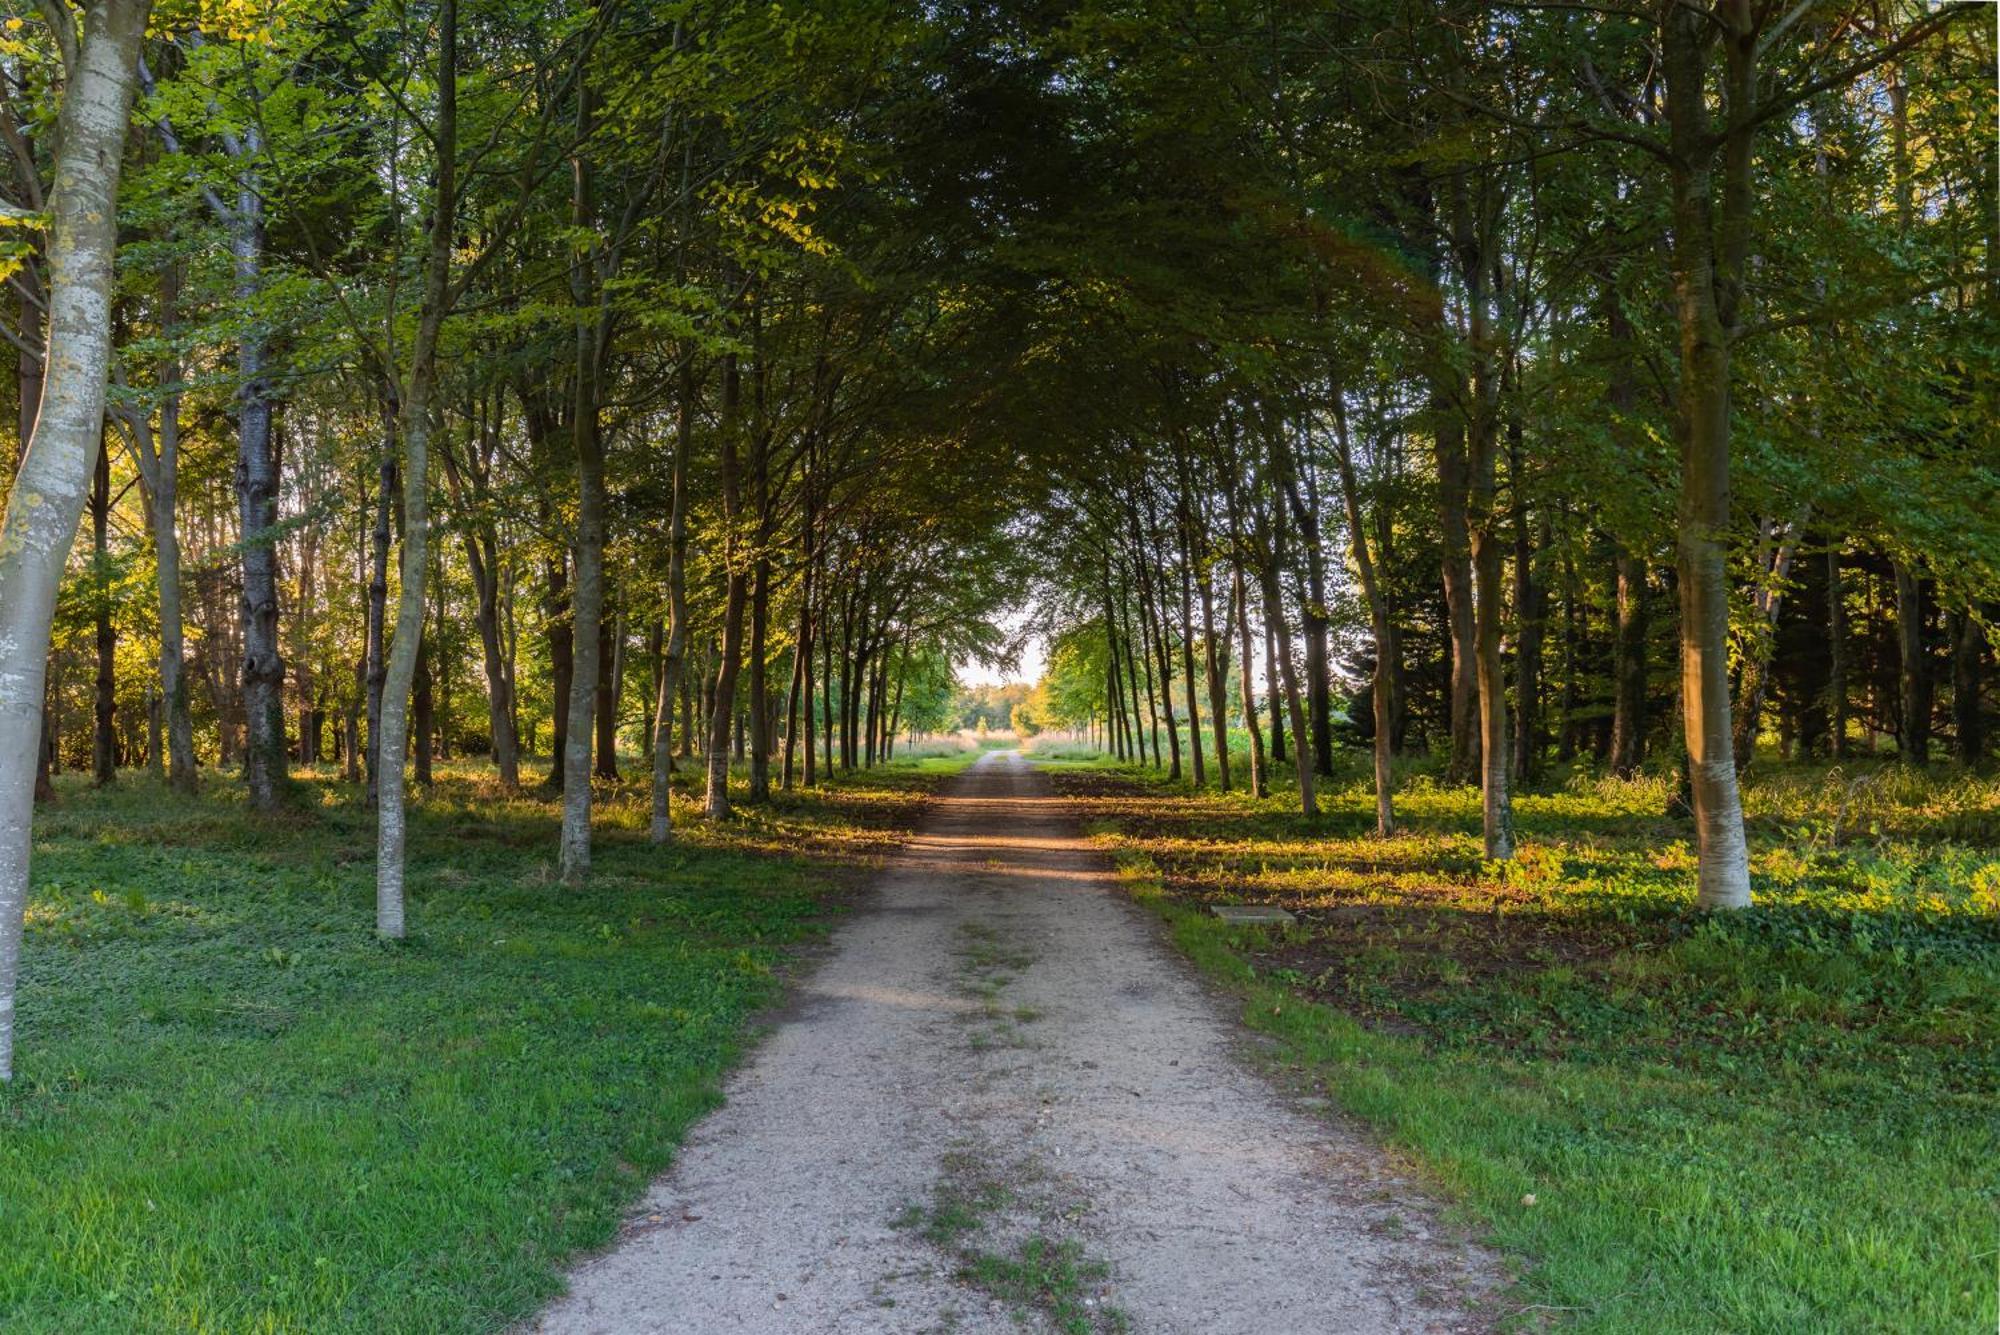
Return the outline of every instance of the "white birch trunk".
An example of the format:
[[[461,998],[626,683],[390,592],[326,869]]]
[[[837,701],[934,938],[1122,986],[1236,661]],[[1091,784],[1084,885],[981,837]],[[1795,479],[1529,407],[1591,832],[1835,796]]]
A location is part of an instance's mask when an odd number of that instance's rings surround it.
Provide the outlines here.
[[[404,764],[407,750],[407,714],[422,636],[428,531],[428,441],[432,427],[431,404],[437,376],[436,349],[451,296],[449,283],[455,206],[457,0],[441,0],[438,21],[438,119],[433,139],[439,155],[422,302],[403,408],[405,522],[398,610],[381,705],[378,806],[377,932],[387,940],[406,936]]]
[[[406,832],[405,773],[408,710],[422,634],[428,530],[427,499],[428,393],[413,393],[404,431],[404,522],[398,606],[381,702],[378,789],[378,850],[377,933],[385,939],[401,939],[406,935],[404,877]]]
[[[16,988],[28,888],[36,756],[39,750],[50,627],[57,587],[89,489],[103,421],[109,363],[117,194],[140,46],[151,0],[98,0],[86,13],[84,38],[62,104],[49,237],[49,322],[41,407],[0,523],[0,1080],[11,1079]]]

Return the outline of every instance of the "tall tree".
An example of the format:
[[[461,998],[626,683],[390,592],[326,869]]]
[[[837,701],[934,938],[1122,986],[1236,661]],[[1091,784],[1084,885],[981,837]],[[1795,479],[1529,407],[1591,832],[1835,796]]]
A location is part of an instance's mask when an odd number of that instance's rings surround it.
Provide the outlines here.
[[[35,761],[41,742],[45,673],[57,585],[77,529],[101,443],[111,355],[112,305],[118,193],[125,140],[150,0],[98,0],[80,18],[62,2],[44,7],[65,74],[47,240],[50,273],[45,368],[34,428],[13,481],[0,531],[0,1081],[13,1077],[14,1009],[32,843]]]

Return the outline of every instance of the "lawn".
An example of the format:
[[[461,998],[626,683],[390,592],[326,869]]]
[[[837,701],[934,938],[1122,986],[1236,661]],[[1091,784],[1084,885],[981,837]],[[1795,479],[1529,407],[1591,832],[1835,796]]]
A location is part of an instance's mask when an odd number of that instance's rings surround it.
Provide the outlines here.
[[[469,768],[451,771],[413,807],[410,849],[413,938],[393,947],[372,937],[373,823],[328,771],[299,785],[295,811],[272,822],[249,819],[228,780],[189,800],[132,775],[109,793],[68,785],[39,819],[21,1001],[20,1071],[0,1096],[0,1327],[10,1331],[472,1331],[503,1327],[555,1292],[564,1260],[612,1239],[624,1209],[706,1109],[777,985],[788,950],[821,933],[847,879],[842,867],[867,865],[910,823],[930,773],[954,763],[941,752],[810,797],[788,795],[716,833],[689,822],[671,851],[644,843],[645,800],[635,785],[605,806],[591,887],[568,891],[553,876],[556,810],[550,801],[501,798]]]
[[[1522,1279],[1502,1305],[1506,1325],[1612,1331],[1966,1331],[1995,1328],[2000,1237],[2000,783],[1872,768],[1779,770],[1747,788],[1760,908],[1731,916],[1694,913],[1688,828],[1664,815],[1669,791],[1657,781],[1607,782],[1584,777],[1517,801],[1524,851],[1511,866],[1481,863],[1477,795],[1406,773],[1398,808],[1406,830],[1386,843],[1372,837],[1372,798],[1355,757],[1316,824],[1241,795],[1171,799],[1156,777],[1132,769],[1057,768],[1058,784],[1081,799],[1135,891],[1165,917],[1179,946],[1242,995],[1247,1022],[1277,1038],[1282,1060],[1423,1164],[1466,1222],[1516,1261]],[[1225,929],[1205,909],[1222,901],[1280,904],[1300,916],[1295,929]]]

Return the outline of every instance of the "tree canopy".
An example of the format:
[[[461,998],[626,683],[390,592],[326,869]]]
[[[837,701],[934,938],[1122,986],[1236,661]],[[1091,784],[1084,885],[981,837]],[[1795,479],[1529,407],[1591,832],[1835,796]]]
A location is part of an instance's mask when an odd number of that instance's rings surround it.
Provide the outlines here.
[[[25,542],[42,496],[59,551],[0,580],[26,619],[5,646],[21,804],[36,767],[151,765],[184,789],[240,766],[253,808],[280,810],[298,769],[336,763],[380,814],[379,930],[401,936],[405,755],[420,788],[438,754],[488,754],[500,785],[562,792],[561,873],[588,879],[594,796],[626,766],[648,771],[658,843],[689,796],[707,817],[887,755],[902,735],[983,723],[1074,730],[1201,785],[1291,788],[1306,813],[1340,746],[1374,748],[1379,832],[1394,832],[1394,761],[1434,752],[1445,779],[1482,786],[1486,856],[1514,853],[1510,794],[1574,760],[1678,772],[1706,906],[1750,901],[1736,774],[1762,751],[1837,755],[1887,739],[1915,765],[1943,739],[1964,764],[1987,755],[2000,564],[1994,34],[1977,7],[1864,0],[1280,5],[1248,2],[511,4],[477,0],[54,3],[0,35],[8,206],[0,254],[12,292],[8,544]],[[953,700],[951,664],[1015,662],[1018,618],[1049,644],[1049,673],[1030,699]],[[115,237],[64,211],[88,133],[112,135]],[[18,802],[0,901],[17,944],[30,836]],[[63,323],[75,293],[94,293],[105,317]]]

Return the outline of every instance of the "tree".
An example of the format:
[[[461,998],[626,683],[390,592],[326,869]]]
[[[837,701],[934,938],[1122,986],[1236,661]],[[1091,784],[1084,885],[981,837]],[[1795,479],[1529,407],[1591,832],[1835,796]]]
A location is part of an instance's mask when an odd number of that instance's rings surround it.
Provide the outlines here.
[[[99,451],[111,359],[112,299],[118,189],[142,37],[150,8],[149,0],[101,0],[83,15],[80,37],[66,4],[49,9],[50,33],[65,69],[54,185],[49,197],[48,248],[50,271],[46,368],[34,428],[14,478],[0,530],[0,1079],[12,1079],[14,1008],[32,841],[34,758],[41,746],[43,684],[57,584],[80,518]],[[11,206],[16,221],[28,220],[18,206]]]

